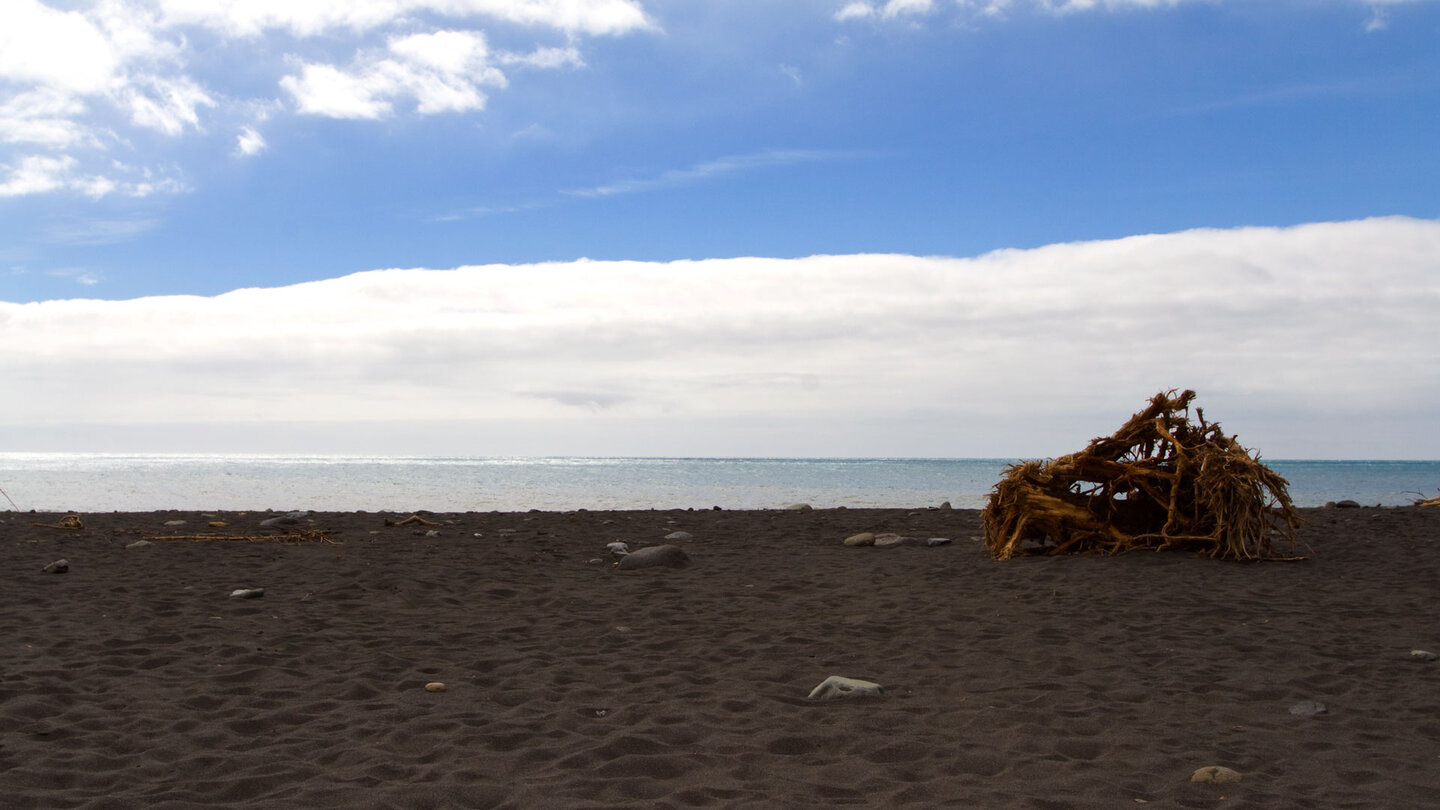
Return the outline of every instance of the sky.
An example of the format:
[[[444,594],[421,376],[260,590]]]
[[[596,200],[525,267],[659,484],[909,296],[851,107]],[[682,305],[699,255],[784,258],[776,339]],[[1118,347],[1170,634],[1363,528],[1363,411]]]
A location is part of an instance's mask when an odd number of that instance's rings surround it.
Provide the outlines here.
[[[1436,0],[368,0],[5,0],[0,14],[0,451],[539,455],[1049,457],[1112,431],[1159,390],[1193,387],[1206,414],[1267,458],[1440,458],[1440,326],[1440,34]]]

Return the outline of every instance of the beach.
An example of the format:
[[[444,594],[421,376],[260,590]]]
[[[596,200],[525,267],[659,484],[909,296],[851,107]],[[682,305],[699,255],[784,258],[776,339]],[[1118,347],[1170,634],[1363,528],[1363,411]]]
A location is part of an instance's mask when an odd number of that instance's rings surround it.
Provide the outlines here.
[[[287,526],[261,527],[282,512],[85,512],[67,529],[61,514],[0,512],[0,805],[19,808],[808,808],[812,807],[1101,808],[1431,808],[1440,796],[1440,664],[1411,651],[1440,652],[1440,508],[1304,508],[1299,562],[1231,563],[1172,552],[990,560],[976,510],[961,509],[673,510],[427,513],[314,512]],[[689,566],[620,569],[606,544],[681,546]],[[833,674],[881,684],[883,696],[834,701],[808,700],[812,689]],[[843,545],[856,532],[896,533],[917,542],[892,549]],[[1235,770],[1238,783],[1192,783],[1192,773],[1212,765]],[[65,573],[42,570],[63,558]]]

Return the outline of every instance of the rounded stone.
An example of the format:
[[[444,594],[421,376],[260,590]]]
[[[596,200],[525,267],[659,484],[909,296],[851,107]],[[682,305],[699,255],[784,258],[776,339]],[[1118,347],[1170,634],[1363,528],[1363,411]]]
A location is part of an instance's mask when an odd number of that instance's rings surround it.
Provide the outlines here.
[[[639,549],[621,558],[617,566],[618,570],[627,570],[652,567],[682,568],[690,564],[690,558],[680,547],[672,545],[658,545]]]
[[[1194,783],[1207,783],[1224,784],[1237,783],[1242,780],[1242,775],[1238,772],[1223,766],[1206,766],[1198,769],[1192,774],[1190,781]]]
[[[869,532],[863,532],[848,537],[844,539],[843,544],[848,547],[861,547],[874,545],[876,534]]]
[[[428,692],[435,693],[445,692],[447,688],[443,682],[430,682],[424,685],[424,689]]]

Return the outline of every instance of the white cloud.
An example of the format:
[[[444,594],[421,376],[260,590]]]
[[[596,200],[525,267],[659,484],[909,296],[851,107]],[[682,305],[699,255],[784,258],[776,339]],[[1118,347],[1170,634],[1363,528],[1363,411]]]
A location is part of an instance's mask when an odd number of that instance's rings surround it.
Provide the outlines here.
[[[867,2],[849,2],[835,13],[835,18],[842,21],[854,19],[862,19],[872,17],[876,14],[876,10],[874,6]]]
[[[391,105],[380,97],[389,90],[389,82],[382,77],[353,75],[329,65],[305,64],[299,76],[286,76],[280,81],[281,86],[294,97],[299,111],[336,118],[375,119],[389,115]]]
[[[187,77],[169,78],[147,77],[130,83],[121,93],[130,111],[131,119],[135,124],[157,130],[171,136],[182,134],[186,128],[200,129],[198,107],[213,107],[217,104],[201,87]]]
[[[934,0],[888,0],[883,3],[855,2],[848,3],[835,13],[835,18],[840,21],[871,18],[892,19],[899,17],[915,16],[929,14],[934,10]]]
[[[0,197],[19,196],[65,190],[77,192],[95,199],[115,193],[131,197],[143,197],[158,193],[178,193],[186,190],[183,183],[174,178],[156,177],[148,170],[138,170],[120,163],[113,163],[110,169],[121,175],[121,179],[106,175],[87,173],[80,170],[78,161],[71,156],[27,155],[10,165],[0,164]]]
[[[984,446],[1008,454],[1046,452],[1032,443],[1058,423],[1083,431],[1047,448],[1062,453],[1109,429],[1161,387],[1196,387],[1207,412],[1270,457],[1325,455],[1340,442],[1372,457],[1440,455],[1431,409],[1440,383],[1440,221],[1386,218],[1279,229],[1206,230],[998,252],[971,259],[878,255],[653,263],[605,262],[378,271],[276,289],[247,289],[219,296],[0,304],[0,374],[14,389],[0,406],[0,423],[12,427],[84,424],[478,421],[541,437],[556,428],[568,435],[602,434],[640,454],[651,431],[690,436],[695,453],[747,446],[746,432],[780,424],[814,426],[794,451],[840,456],[862,439],[873,455],[877,428],[907,448],[930,447],[938,454],[975,455],[978,446],[935,441],[930,430],[957,437],[993,434]],[[1296,423],[1314,426],[1300,445],[1291,443]],[[704,426],[724,423],[732,432],[708,436]]]
[[[142,181],[128,185],[105,169],[112,148],[144,154],[127,132],[114,130],[116,112],[132,127],[174,137],[206,131],[207,114],[233,125],[262,103],[205,85],[192,68],[191,38],[217,42],[208,53],[234,58],[298,49],[296,39],[308,39],[307,55],[259,65],[260,70],[274,69],[277,86],[287,92],[300,112],[348,119],[384,119],[409,101],[418,115],[482,110],[487,100],[480,88],[504,88],[507,81],[496,65],[551,69],[584,66],[577,39],[588,34],[610,36],[655,29],[638,0],[97,0],[75,3],[6,0],[0,3],[0,88],[19,90],[0,99],[0,143],[50,150],[48,169],[20,163],[27,155],[0,152],[0,162],[12,163],[4,188],[9,195],[78,190],[96,197],[112,193],[145,193],[182,184]],[[526,53],[490,52],[479,26],[499,22],[553,32],[566,38],[563,48],[541,42]],[[455,25],[457,30],[414,31],[435,17]],[[245,137],[236,148],[258,149],[263,142]],[[74,181],[55,182],[61,162]],[[383,50],[372,47],[377,37],[389,43]],[[338,60],[316,54],[339,51]],[[286,64],[299,68],[281,76]]]
[[[84,103],[77,98],[64,92],[46,88],[17,94],[0,105],[0,140],[11,143],[27,143],[53,147],[64,147],[81,144],[94,138],[75,119],[86,111]]]
[[[266,142],[259,132],[252,127],[247,126],[242,128],[237,138],[236,153],[242,156],[253,156],[264,150],[267,146]]]
[[[638,1],[628,0],[304,0],[158,0],[167,23],[200,25],[234,36],[256,36],[270,29],[280,29],[301,37],[342,29],[362,31],[378,28],[426,12],[457,18],[487,17],[530,26],[548,27],[579,34],[616,35],[654,27]]]
[[[752,169],[828,160],[837,160],[855,157],[854,153],[819,150],[770,150],[753,154],[729,156],[700,163],[684,169],[672,169],[651,177],[626,179],[595,187],[566,190],[563,194],[579,197],[601,197],[658,190],[686,185],[715,177]]]
[[[392,100],[413,98],[420,115],[481,109],[486,101],[480,85],[503,87],[507,83],[503,73],[489,64],[490,54],[483,35],[466,31],[441,31],[392,39],[388,44],[388,56],[364,53],[348,71],[326,65],[304,64],[300,76],[286,76],[280,84],[295,97],[298,108],[303,112],[338,118],[376,119],[392,114]]]
[[[0,7],[0,78],[86,93],[102,92],[111,86],[123,57],[100,27],[84,14],[74,11],[59,11],[34,0],[6,0]]]
[[[0,185],[0,197],[9,196],[18,196],[44,192],[66,187],[72,182],[71,177],[77,162],[72,158],[33,155],[22,158],[18,165],[0,168],[9,170],[8,176]]]
[[[562,48],[556,47],[541,47],[528,54],[521,54],[506,52],[497,53],[496,58],[499,63],[509,65],[518,65],[541,69],[584,68],[586,64],[579,50],[572,46]]]

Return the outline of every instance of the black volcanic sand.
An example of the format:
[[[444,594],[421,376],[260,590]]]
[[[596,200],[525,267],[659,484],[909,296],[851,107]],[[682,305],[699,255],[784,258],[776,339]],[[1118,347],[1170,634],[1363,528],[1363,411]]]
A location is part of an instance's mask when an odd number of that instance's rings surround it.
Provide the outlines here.
[[[1440,802],[1440,663],[1411,659],[1411,649],[1440,650],[1440,508],[1304,510],[1307,561],[1234,564],[1169,552],[991,561],[981,544],[978,512],[945,510],[689,511],[425,514],[438,527],[386,525],[404,515],[318,512],[309,526],[330,532],[335,544],[168,539],[128,549],[138,539],[204,533],[258,535],[265,512],[82,514],[83,530],[41,528],[62,516],[0,512],[0,806],[11,808],[809,808],[813,807],[1098,808],[1433,808]],[[654,544],[676,529],[692,533],[689,568],[614,571],[605,543]],[[830,674],[882,683],[884,698],[831,703],[807,701],[808,692]],[[840,540],[864,529],[955,540],[945,547],[845,548]],[[1191,784],[1192,771],[1221,764],[1244,775],[1237,784]],[[230,598],[237,588],[264,588],[263,599]],[[1291,713],[1308,700],[1326,705],[1321,715]],[[41,572],[62,557],[69,573]]]

